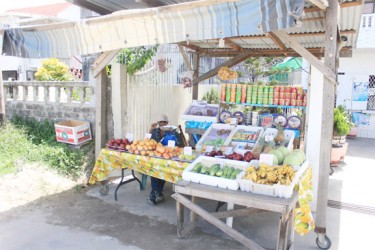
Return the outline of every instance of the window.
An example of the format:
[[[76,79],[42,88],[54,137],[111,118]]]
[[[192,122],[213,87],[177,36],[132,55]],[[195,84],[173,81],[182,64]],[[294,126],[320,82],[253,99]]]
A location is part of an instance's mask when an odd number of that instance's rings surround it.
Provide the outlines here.
[[[367,105],[367,110],[375,110],[375,95],[372,93],[375,93],[375,75],[370,75],[369,78],[368,92],[369,92],[368,100]]]
[[[18,80],[18,75],[17,70],[12,70],[10,71],[4,71],[2,72],[2,76],[4,81],[14,80]]]
[[[27,70],[26,73],[26,80],[29,81],[33,81],[35,80],[35,76],[34,76],[37,71],[31,70]]]
[[[374,1],[366,1],[363,5],[362,14],[373,14],[374,12],[374,5],[375,7]]]

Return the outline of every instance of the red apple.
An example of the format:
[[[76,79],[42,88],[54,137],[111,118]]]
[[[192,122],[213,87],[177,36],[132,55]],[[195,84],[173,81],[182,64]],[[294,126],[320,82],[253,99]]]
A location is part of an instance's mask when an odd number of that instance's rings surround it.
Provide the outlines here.
[[[115,140],[117,144],[121,144],[122,143],[122,139],[117,139]]]

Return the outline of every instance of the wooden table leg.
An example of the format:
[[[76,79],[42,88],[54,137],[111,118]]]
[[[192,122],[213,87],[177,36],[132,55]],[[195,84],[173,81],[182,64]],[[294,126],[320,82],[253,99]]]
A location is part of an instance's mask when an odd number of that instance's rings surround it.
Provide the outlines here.
[[[233,225],[233,217],[227,217],[226,220],[226,224],[230,227],[234,226]],[[233,210],[234,208],[234,203],[228,202],[227,205],[227,211]]]
[[[287,228],[287,236],[288,234],[287,241],[287,246],[289,250],[290,250],[292,245],[294,244],[294,221],[295,217],[294,216],[295,212],[295,208],[293,208],[290,212],[288,217]]]
[[[176,201],[176,205],[177,223],[177,236],[179,239],[183,238],[182,232],[184,221],[184,206],[178,201]]]
[[[278,237],[276,250],[286,250],[287,248],[288,237],[287,234],[287,224],[288,214],[282,214],[280,218],[279,225],[279,232]]]
[[[192,209],[190,212],[190,221],[191,223],[195,223],[197,219],[197,215]],[[191,198],[192,203],[197,204],[197,197],[193,196]]]

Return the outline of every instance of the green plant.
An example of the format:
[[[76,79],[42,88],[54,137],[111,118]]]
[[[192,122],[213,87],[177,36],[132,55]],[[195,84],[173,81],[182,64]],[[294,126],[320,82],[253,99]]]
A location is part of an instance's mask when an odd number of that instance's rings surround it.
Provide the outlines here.
[[[39,81],[70,81],[74,80],[66,64],[62,62],[55,58],[48,58],[50,59],[46,59],[42,60],[42,65],[37,71],[35,74],[35,79]]]
[[[158,46],[157,45],[149,48],[142,46],[134,48],[130,48],[122,49],[117,56],[117,62],[122,64],[126,64],[127,66],[127,70],[128,74],[132,76],[133,75],[138,71],[142,69],[152,58],[155,54],[157,50]]]
[[[346,136],[350,131],[351,126],[350,117],[349,113],[345,110],[344,106],[340,105],[334,109],[334,125],[333,129],[334,131],[334,135],[342,136]]]
[[[49,167],[55,169],[60,173],[71,177],[76,178],[80,175],[83,169],[86,158],[82,150],[73,150],[67,145],[56,141],[53,122],[46,120],[40,122],[33,118],[25,118],[17,116],[10,119],[12,120],[0,129],[0,174],[12,172],[16,170],[15,162],[19,159],[23,159],[27,162],[36,162],[43,163]]]
[[[219,94],[217,90],[213,88],[210,89],[212,90],[207,91],[203,97],[202,99],[203,101],[207,101],[207,103],[212,104],[218,104],[219,102]]]

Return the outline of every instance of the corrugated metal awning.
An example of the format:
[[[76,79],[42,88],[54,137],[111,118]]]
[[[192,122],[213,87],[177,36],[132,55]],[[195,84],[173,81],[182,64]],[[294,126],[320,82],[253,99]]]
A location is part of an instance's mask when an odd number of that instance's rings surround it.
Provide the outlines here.
[[[118,11],[110,15],[84,20],[51,25],[35,26],[5,30],[2,54],[28,58],[67,57],[95,53],[137,46],[201,40],[217,39],[229,37],[256,35],[275,30],[289,28],[295,26],[295,19],[302,15],[304,1],[266,0],[255,1],[243,0],[230,0],[224,1],[213,0],[209,1],[200,1],[147,9]]]

